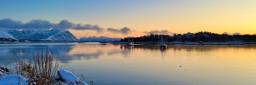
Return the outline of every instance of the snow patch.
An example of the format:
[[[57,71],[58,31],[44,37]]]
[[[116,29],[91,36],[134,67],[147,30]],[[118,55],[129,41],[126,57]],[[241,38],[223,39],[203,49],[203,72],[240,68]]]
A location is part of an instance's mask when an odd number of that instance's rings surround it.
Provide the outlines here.
[[[89,85],[87,84],[84,82],[83,82],[76,76],[70,71],[68,70],[62,69],[58,71],[58,73],[60,77],[65,83],[75,85]]]
[[[24,77],[20,75],[12,74],[11,75],[7,75],[1,78],[0,81],[0,85],[27,85],[27,79]]]

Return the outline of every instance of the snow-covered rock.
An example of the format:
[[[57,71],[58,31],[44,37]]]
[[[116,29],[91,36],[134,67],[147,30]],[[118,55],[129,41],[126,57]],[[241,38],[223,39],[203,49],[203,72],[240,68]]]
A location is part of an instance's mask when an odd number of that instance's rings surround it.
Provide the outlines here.
[[[9,72],[9,69],[5,67],[0,66],[0,75],[2,75]]]
[[[75,85],[88,85],[88,84],[82,81],[70,71],[68,70],[62,69],[58,71],[58,74],[63,81],[68,84]]]
[[[7,75],[2,77],[0,80],[0,85],[28,85],[27,80],[26,78],[20,75],[12,74],[11,75]]]

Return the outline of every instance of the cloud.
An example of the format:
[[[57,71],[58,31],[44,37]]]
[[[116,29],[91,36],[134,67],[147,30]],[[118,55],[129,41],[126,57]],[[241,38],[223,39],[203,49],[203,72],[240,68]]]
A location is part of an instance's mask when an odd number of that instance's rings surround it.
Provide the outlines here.
[[[32,20],[26,23],[20,22],[22,21],[17,21],[10,19],[4,19],[0,20],[0,28],[5,29],[22,29],[20,28],[24,29],[28,29],[33,28],[33,29],[35,28],[37,29],[42,28],[46,28],[55,27],[56,25],[52,23],[48,22],[50,21],[40,20]]]
[[[42,28],[43,29],[48,28],[55,27],[55,24],[52,23],[48,21],[42,20],[32,20],[28,22],[21,25],[23,26],[20,27],[25,28]]]
[[[0,28],[20,28],[22,26],[22,22],[16,21],[9,19],[4,19],[0,20]]]
[[[88,24],[84,25],[80,24],[75,24],[71,22],[70,22],[67,20],[63,20],[58,23],[56,28],[63,29],[68,29],[83,30],[91,30],[99,32],[101,32],[105,29],[103,28],[102,28],[97,25],[92,25]]]
[[[152,30],[154,31],[145,32],[146,34],[150,34],[163,35],[172,35],[174,33],[167,31],[169,30]]]
[[[97,33],[103,33],[104,35],[104,32],[116,34],[129,35],[127,34],[131,33],[131,29],[127,27],[119,28],[104,28],[97,25],[85,24],[78,24],[71,22],[67,20],[62,20],[59,22],[55,23],[45,20],[33,20],[26,22],[19,21],[10,19],[0,19],[0,30],[18,30],[22,29],[29,30],[47,30],[51,29],[66,30],[72,29],[75,30],[83,31],[88,30],[95,31]]]
[[[74,26],[73,25],[72,29],[81,30],[91,30],[99,32],[102,32],[103,30],[103,28],[102,28],[97,25],[92,25],[88,24],[84,25],[78,24]]]
[[[63,20],[61,21],[57,24],[56,28],[63,29],[68,29],[72,27],[73,27],[74,24],[70,22],[67,20]]]
[[[9,30],[14,29],[47,29],[51,28],[63,30],[69,29],[84,30],[91,30],[99,32],[102,32],[103,30],[103,28],[102,28],[97,25],[93,25],[87,24],[85,25],[77,24],[70,22],[67,20],[63,20],[56,24],[57,23],[52,23],[48,21],[44,20],[32,20],[28,22],[24,22],[26,23],[20,21],[16,21],[11,19],[3,19],[1,20],[0,21],[0,28],[3,29]]]
[[[115,33],[128,34],[131,32],[131,29],[127,27],[124,27],[120,29],[110,28],[108,28],[107,31]]]
[[[20,21],[16,21],[11,19],[1,19],[0,22],[0,28],[3,29],[9,30],[16,29],[48,29],[52,27],[56,27],[56,24],[50,22],[45,20],[32,20],[28,22],[24,23]]]

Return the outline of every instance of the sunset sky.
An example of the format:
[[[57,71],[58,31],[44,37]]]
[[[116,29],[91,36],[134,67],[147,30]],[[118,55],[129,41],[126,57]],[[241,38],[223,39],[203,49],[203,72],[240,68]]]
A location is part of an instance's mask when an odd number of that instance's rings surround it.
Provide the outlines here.
[[[82,24],[86,24],[97,25],[105,29],[110,28],[120,28],[127,27],[132,30],[127,34],[122,34],[106,32],[102,33],[93,32],[86,30],[78,30],[70,29],[77,37],[90,36],[105,36],[118,37],[136,35],[142,35],[146,32],[155,31],[168,30],[169,32],[180,33],[192,32],[205,31],[220,33],[226,32],[230,33],[234,33],[238,32],[243,34],[247,33],[252,34],[256,34],[256,0],[0,0],[0,19],[8,18],[25,22],[36,19],[45,20],[52,22],[57,23],[62,20],[67,20],[73,23]]]

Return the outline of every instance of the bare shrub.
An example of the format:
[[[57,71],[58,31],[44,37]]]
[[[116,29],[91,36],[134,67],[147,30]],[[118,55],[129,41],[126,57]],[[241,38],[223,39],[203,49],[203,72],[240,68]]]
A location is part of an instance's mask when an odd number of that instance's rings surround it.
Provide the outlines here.
[[[59,68],[59,64],[58,63],[54,61],[54,57],[49,53],[45,53],[47,54],[40,54],[33,57],[32,61],[22,61],[17,63],[17,68],[16,66],[17,72],[17,73],[27,77],[28,79],[28,85],[53,85],[59,81],[55,80],[57,79],[57,72]]]

